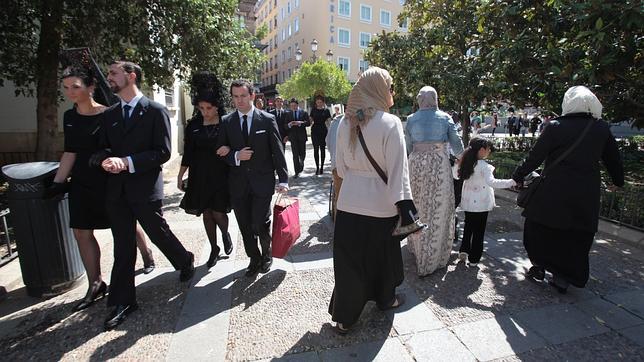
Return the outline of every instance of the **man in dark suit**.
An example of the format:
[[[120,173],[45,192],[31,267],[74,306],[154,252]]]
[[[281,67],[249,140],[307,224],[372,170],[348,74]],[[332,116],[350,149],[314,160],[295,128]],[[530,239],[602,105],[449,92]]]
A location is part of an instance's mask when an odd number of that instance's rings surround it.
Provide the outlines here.
[[[308,138],[307,136],[306,127],[310,126],[311,124],[309,116],[307,112],[300,109],[297,99],[293,98],[290,101],[290,105],[289,120],[287,124],[289,140],[291,143],[293,158],[295,177],[297,178],[303,170],[306,153],[306,143]]]
[[[275,99],[276,108],[272,110],[271,109],[270,113],[275,116],[276,121],[284,149],[288,140],[288,128],[287,124],[289,120],[288,110],[284,108],[284,102],[282,96],[278,96]]]
[[[117,61],[110,66],[107,79],[113,91],[120,96],[121,101],[105,111],[105,117],[101,132],[101,138],[105,150],[93,156],[92,162],[99,165],[110,174],[107,181],[107,208],[111,223],[114,242],[114,263],[112,271],[108,305],[114,307],[105,321],[105,329],[112,329],[122,323],[129,314],[138,308],[134,282],[134,270],[136,258],[135,229],[138,221],[152,241],[163,253],[177,270],[181,270],[180,281],[188,281],[194,274],[194,255],[186,250],[172,232],[162,215],[163,182],[161,165],[170,159],[171,150],[169,113],[163,106],[146,98],[139,90],[142,74],[141,68],[136,64],[125,61]]]
[[[277,124],[273,115],[255,108],[253,102],[255,96],[252,84],[244,80],[237,80],[232,82],[230,90],[233,102],[237,110],[222,118],[218,143],[221,147],[216,151],[220,156],[224,157],[231,166],[229,178],[231,201],[243,239],[245,250],[250,259],[250,263],[246,270],[246,277],[254,277],[258,272],[267,273],[272,265],[270,226],[271,198],[275,190],[275,171],[280,181],[276,191],[283,193],[288,192],[288,176],[282,143]],[[257,244],[258,239],[261,246],[261,253]]]

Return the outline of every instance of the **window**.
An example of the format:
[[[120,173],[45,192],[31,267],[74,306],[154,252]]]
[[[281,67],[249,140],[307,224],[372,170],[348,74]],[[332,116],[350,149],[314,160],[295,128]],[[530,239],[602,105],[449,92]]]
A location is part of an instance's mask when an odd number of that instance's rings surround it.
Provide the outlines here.
[[[351,1],[347,0],[339,0],[338,9],[338,15],[341,16],[346,17],[350,17],[351,15]]]
[[[286,37],[286,29],[282,29],[282,41],[285,41]]]
[[[345,73],[348,77],[350,65],[350,59],[346,57],[338,57],[337,59],[338,65]]]
[[[360,20],[362,21],[371,23],[372,21],[372,7],[370,6],[361,4],[360,7]]]
[[[286,51],[284,50],[282,50],[282,63],[286,61]]]
[[[350,45],[350,29],[338,28],[338,44],[341,46],[349,47]]]
[[[366,48],[368,47],[371,40],[371,35],[370,33],[360,32],[360,37],[359,46],[362,48]]]
[[[380,25],[387,27],[390,27],[391,25],[391,12],[386,10],[381,9],[380,12]]]
[[[288,58],[290,60],[292,56],[292,49],[289,45],[287,52]]]
[[[296,18],[294,20],[293,26],[295,34],[296,33],[299,31],[299,20],[300,19]]]
[[[369,65],[369,62],[363,59],[360,59],[359,62],[359,70],[361,73],[368,69]]]
[[[401,20],[399,24],[399,27],[404,30],[407,30],[408,28],[408,21],[405,17],[405,19]]]
[[[290,38],[292,34],[292,27],[290,23],[288,25],[288,37]]]
[[[291,12],[291,3],[289,0],[287,3],[287,14],[290,14]]]
[[[282,21],[285,17],[285,9],[283,8],[281,8],[281,13],[280,11],[281,19]]]
[[[166,107],[171,108],[171,107],[175,107],[175,103],[174,90],[166,90],[165,93],[165,99]]]
[[[295,8],[299,8],[300,2],[299,0],[295,0],[294,3]]]

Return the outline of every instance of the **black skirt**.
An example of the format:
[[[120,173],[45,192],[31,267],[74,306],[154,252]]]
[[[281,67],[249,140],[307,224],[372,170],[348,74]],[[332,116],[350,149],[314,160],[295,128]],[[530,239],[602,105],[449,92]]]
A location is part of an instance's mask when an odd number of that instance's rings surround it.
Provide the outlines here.
[[[333,321],[339,322],[346,326],[351,326],[357,321],[366,303],[370,300],[375,301],[380,308],[385,308],[395,301],[395,288],[401,284],[404,278],[403,265],[400,243],[391,236],[398,217],[380,218],[355,214],[337,210],[335,225],[333,250],[335,285],[329,308]]]
[[[589,231],[555,229],[526,219],[524,226],[524,246],[533,265],[541,266],[552,273],[558,275],[576,287],[583,288],[589,279],[589,252],[594,239],[594,233]]]

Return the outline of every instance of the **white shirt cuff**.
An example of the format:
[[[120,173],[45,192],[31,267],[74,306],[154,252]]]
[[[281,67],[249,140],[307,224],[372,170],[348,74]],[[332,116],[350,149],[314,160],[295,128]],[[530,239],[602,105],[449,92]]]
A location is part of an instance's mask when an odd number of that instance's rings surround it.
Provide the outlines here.
[[[278,183],[278,184],[279,187],[283,187],[287,189],[288,190],[289,188],[288,183]]]
[[[235,164],[236,166],[240,166],[240,161],[238,157],[238,155],[239,151],[235,151],[234,156]]]
[[[131,156],[127,156],[128,163],[128,167],[129,173],[135,173],[135,170],[133,162]]]

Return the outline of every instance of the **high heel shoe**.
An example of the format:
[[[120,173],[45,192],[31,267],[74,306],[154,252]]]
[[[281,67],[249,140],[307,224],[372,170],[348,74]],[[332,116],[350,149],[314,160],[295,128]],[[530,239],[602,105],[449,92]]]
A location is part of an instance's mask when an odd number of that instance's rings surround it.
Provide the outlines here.
[[[100,299],[104,297],[107,291],[107,286],[105,282],[101,281],[102,282],[95,282],[90,285],[87,292],[85,297],[77,304],[73,307],[73,311],[79,311],[87,308],[91,306],[95,302]]]
[[[213,266],[217,263],[219,256],[219,248],[215,249],[217,250],[211,250],[211,252],[208,260],[206,264],[208,268],[214,267]]]
[[[230,255],[233,250],[233,245],[231,237],[229,233],[227,232],[223,234],[222,235],[223,243],[224,247],[224,251],[226,255]]]

